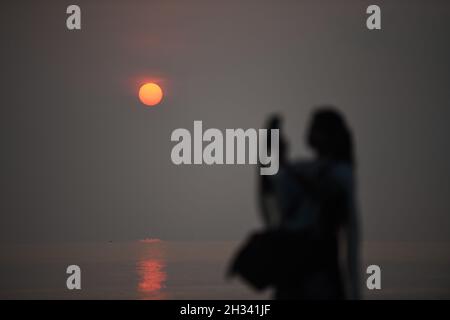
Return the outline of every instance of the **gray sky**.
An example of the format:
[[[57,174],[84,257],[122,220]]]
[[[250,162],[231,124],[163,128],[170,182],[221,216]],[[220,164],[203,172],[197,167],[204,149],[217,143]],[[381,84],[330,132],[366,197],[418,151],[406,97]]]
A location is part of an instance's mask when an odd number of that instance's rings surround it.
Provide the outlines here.
[[[382,31],[368,31],[365,26],[367,1],[110,1],[77,1],[82,10],[82,31],[69,32],[65,26],[67,1],[11,1],[2,5],[0,62],[2,95],[0,117],[1,167],[0,242],[30,241],[117,240],[157,237],[169,240],[240,239],[259,225],[256,197],[256,169],[251,166],[176,166],[172,164],[170,134],[176,127],[192,130],[193,120],[202,120],[204,128],[260,128],[268,114],[277,111],[284,116],[293,156],[306,155],[303,136],[313,106],[328,103],[338,106],[345,114],[355,133],[358,162],[359,199],[365,239],[382,241],[403,240],[425,241],[450,240],[450,152],[448,146],[450,111],[448,22],[450,18],[450,4],[445,1],[377,1],[382,10]],[[138,84],[144,79],[155,79],[162,85],[166,95],[162,104],[155,108],[144,108],[137,99]]]

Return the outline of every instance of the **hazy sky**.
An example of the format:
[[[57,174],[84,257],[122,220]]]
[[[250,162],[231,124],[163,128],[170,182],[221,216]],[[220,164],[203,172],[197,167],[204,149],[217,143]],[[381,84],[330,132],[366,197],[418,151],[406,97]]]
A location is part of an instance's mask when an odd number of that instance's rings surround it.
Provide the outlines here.
[[[82,8],[82,31],[68,31],[65,26],[66,8],[73,1],[12,1],[2,4],[0,65],[2,89],[0,119],[1,167],[0,238],[2,242],[29,241],[117,240],[157,237],[170,240],[181,239],[240,239],[260,225],[256,197],[256,169],[251,166],[176,166],[172,164],[170,133],[177,128],[192,129],[194,120],[202,120],[204,128],[260,128],[269,113],[276,111],[284,116],[294,158],[306,154],[303,137],[312,107],[325,103],[335,104],[344,112],[355,133],[358,162],[359,201],[365,240],[450,240],[450,126],[450,51],[449,38],[450,4],[446,1],[376,1],[382,10],[382,31],[370,31],[365,28],[366,8],[372,1],[102,1],[75,1]],[[137,99],[138,84],[144,79],[157,80],[166,92],[164,102],[155,108],[145,108]]]

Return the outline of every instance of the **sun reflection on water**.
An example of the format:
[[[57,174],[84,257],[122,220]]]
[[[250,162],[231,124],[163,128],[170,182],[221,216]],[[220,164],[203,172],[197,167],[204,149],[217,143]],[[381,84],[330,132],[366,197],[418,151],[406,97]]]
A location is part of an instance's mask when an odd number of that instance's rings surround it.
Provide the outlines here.
[[[165,270],[166,265],[165,262],[163,248],[160,244],[154,244],[146,246],[143,259],[138,262],[137,267],[137,272],[139,276],[138,291],[142,299],[151,300],[158,300],[167,299],[167,293],[164,292],[165,286],[165,282],[167,278],[167,274]]]

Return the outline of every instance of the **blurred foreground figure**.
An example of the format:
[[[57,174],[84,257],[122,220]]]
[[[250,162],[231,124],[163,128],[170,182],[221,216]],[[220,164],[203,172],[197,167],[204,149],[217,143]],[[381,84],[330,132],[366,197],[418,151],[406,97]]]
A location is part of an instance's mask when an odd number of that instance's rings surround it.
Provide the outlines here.
[[[358,299],[358,234],[354,179],[355,165],[351,132],[340,113],[329,107],[317,110],[313,115],[306,141],[315,154],[315,159],[291,162],[287,160],[287,144],[281,129],[281,120],[277,117],[269,118],[268,129],[280,129],[280,170],[275,176],[260,176],[259,200],[262,214],[266,227],[264,231],[253,234],[245,245],[241,248],[231,266],[230,273],[239,275],[258,290],[273,286],[276,299]]]

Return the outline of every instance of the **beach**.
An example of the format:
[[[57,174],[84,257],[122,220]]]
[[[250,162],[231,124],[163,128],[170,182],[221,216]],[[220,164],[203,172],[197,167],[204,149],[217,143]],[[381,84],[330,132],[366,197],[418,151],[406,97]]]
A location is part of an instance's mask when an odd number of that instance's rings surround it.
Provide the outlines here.
[[[271,299],[272,291],[257,292],[248,287],[239,279],[227,279],[225,275],[229,262],[239,245],[238,241],[210,242],[180,242],[147,240],[147,241],[91,243],[39,244],[1,245],[0,258],[0,299],[149,299],[153,300],[170,299]],[[450,299],[450,261],[448,254],[450,247],[449,243],[363,243],[363,254],[362,269],[371,264],[379,265],[382,272],[381,290],[363,290],[363,298],[370,299]],[[67,290],[66,283],[68,276],[65,271],[69,265],[78,265],[81,270],[81,290]],[[362,273],[362,285],[365,286],[366,274]]]

